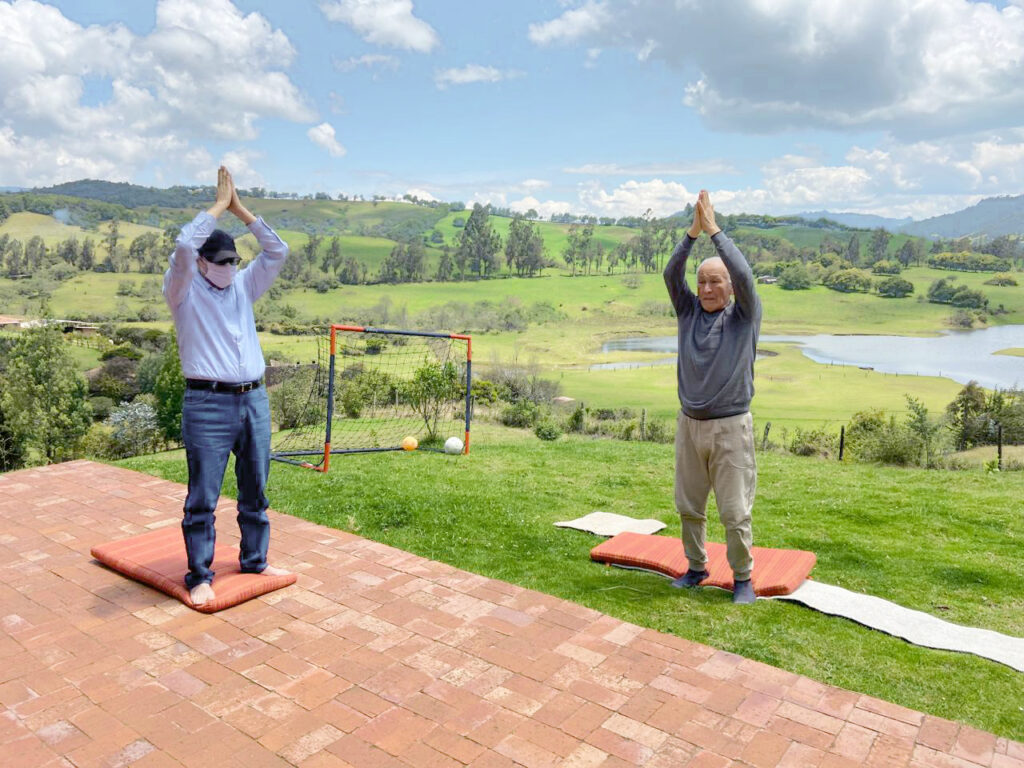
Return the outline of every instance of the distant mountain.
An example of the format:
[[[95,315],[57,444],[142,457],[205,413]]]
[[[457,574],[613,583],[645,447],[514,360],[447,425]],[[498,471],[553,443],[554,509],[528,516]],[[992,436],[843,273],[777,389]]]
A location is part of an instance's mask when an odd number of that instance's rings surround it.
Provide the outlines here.
[[[852,228],[863,229],[870,229],[883,228],[891,232],[904,231],[907,226],[913,224],[913,219],[909,217],[902,219],[896,219],[873,215],[853,213],[838,213],[827,211],[819,211],[817,212],[808,212],[796,214],[797,217],[812,221],[820,219],[827,219]]]
[[[176,208],[185,208],[212,201],[215,196],[213,187],[192,187],[176,186],[165,189],[141,186],[123,182],[114,182],[86,179],[30,190],[35,193],[63,195],[97,200],[122,205],[129,208],[148,207],[152,206]]]
[[[903,228],[902,233],[944,239],[983,235],[993,238],[1003,235],[1016,234],[1024,235],[1024,195],[986,198],[975,205],[957,212],[934,217],[913,223]]]
[[[20,187],[6,186],[0,186],[0,193],[14,193],[24,191],[25,188]]]

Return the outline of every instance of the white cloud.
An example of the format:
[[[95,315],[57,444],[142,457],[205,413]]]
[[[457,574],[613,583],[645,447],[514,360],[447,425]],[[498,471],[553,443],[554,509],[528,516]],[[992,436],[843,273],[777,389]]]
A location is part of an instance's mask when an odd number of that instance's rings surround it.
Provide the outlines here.
[[[424,201],[438,201],[438,198],[433,195],[432,193],[425,189],[419,188],[410,188],[403,194],[406,194]]]
[[[511,210],[524,214],[532,209],[537,212],[539,218],[544,219],[550,219],[551,215],[568,213],[572,210],[572,206],[568,203],[561,201],[556,201],[552,200],[542,201],[532,196],[528,195],[518,200],[511,201],[507,205]]]
[[[562,15],[555,19],[546,22],[529,25],[528,34],[530,40],[536,44],[545,45],[558,42],[570,42],[584,38],[602,30],[611,18],[608,9],[608,3],[587,1],[583,6],[565,11]]]
[[[962,0],[862,0],[856,3],[838,3],[833,0],[738,0],[730,5],[728,22],[723,24],[720,5],[711,0],[666,3],[661,0],[590,0],[547,22],[529,25],[529,38],[538,44],[570,43],[585,47],[618,47],[664,63],[680,73],[680,95],[713,126],[749,133],[814,126],[845,129],[882,128],[903,136],[933,136],[1021,123],[1024,106],[1024,11],[1015,4],[1000,9],[991,3]]]
[[[500,70],[494,67],[475,64],[470,64],[460,68],[452,68],[441,70],[435,73],[435,84],[440,89],[444,89],[450,85],[462,85],[481,82],[492,83],[521,76],[522,72],[515,70]]]
[[[723,160],[714,159],[705,161],[677,164],[670,163],[625,165],[614,163],[590,163],[579,166],[562,168],[563,172],[571,174],[599,176],[669,176],[723,174],[732,174],[737,173],[735,167]]]
[[[87,177],[129,181],[147,167],[158,178],[166,178],[164,168],[173,168],[172,180],[180,180],[180,173],[211,172],[217,167],[196,143],[212,136],[238,145],[257,136],[261,118],[275,117],[298,122],[311,122],[316,115],[300,91],[283,71],[296,55],[287,37],[258,13],[243,14],[228,0],[158,0],[155,26],[148,35],[137,36],[121,24],[82,26],[63,16],[59,9],[30,0],[0,3],[0,154],[6,183],[31,186]],[[83,100],[87,76],[109,85],[110,95],[103,103],[87,105]]]
[[[346,149],[337,141],[334,127],[326,122],[324,122],[311,128],[307,131],[307,135],[313,143],[325,149],[331,157],[343,157],[346,153]]]
[[[367,54],[357,57],[351,57],[345,60],[335,62],[335,68],[343,72],[350,72],[360,68],[376,68],[389,69],[393,71],[397,69],[399,65],[399,60],[395,56],[383,54]]]
[[[431,25],[413,15],[413,0],[325,0],[319,4],[321,11],[328,20],[343,23],[349,26],[366,41],[374,44],[428,53],[439,44],[438,35]]]
[[[647,181],[628,180],[610,191],[595,183],[581,185],[579,196],[580,201],[586,211],[601,216],[611,216],[616,217],[641,215],[649,208],[656,217],[668,216],[684,208],[687,202],[695,202],[698,193],[679,183],[654,179]]]

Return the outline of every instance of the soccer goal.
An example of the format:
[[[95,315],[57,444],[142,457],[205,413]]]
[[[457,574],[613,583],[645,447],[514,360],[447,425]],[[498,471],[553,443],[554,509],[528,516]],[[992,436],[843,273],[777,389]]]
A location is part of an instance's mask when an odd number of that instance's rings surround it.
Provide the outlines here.
[[[317,359],[310,363],[275,370],[267,379],[273,417],[279,429],[272,439],[271,459],[328,472],[331,455],[416,449],[452,453],[468,453],[471,416],[471,337],[466,335],[334,325],[317,337]]]

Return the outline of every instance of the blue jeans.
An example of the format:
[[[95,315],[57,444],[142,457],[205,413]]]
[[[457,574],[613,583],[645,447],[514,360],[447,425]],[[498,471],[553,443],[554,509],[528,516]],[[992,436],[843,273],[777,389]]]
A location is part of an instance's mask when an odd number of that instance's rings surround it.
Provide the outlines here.
[[[189,571],[185,578],[186,586],[191,589],[202,583],[211,583],[215,574],[211,569],[215,546],[215,510],[220,493],[229,453],[235,453],[235,471],[238,489],[237,520],[240,530],[240,571],[258,573],[266,569],[270,530],[266,510],[269,504],[265,491],[269,471],[270,435],[269,403],[265,386],[241,394],[185,389],[182,419],[182,432],[189,472],[188,489],[182,525]]]

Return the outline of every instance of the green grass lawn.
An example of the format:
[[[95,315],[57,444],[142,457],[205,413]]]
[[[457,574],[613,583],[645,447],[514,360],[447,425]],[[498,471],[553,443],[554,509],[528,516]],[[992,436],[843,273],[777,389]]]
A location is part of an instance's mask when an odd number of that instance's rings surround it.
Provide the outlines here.
[[[669,525],[665,535],[678,536],[680,526],[672,507],[672,446],[568,437],[547,444],[524,432],[480,424],[470,456],[458,458],[419,453],[352,456],[335,461],[328,476],[274,463],[269,492],[274,509],[376,540],[474,572],[562,597],[632,622],[724,649],[829,683],[1017,739],[1024,738],[1021,672],[969,655],[920,648],[851,622],[780,601],[762,600],[752,607],[733,607],[727,593],[714,589],[680,592],[656,575],[597,566],[587,556],[599,538],[551,525],[597,510],[661,519]],[[817,555],[816,580],[875,595],[959,623],[1019,635],[1024,624],[1024,523],[1017,500],[1024,497],[1024,473],[956,473],[874,467],[771,454],[759,454],[759,489],[754,515],[755,544],[813,550]],[[187,476],[181,451],[126,460],[120,464],[184,483]],[[722,528],[713,522],[708,536],[721,542]],[[225,493],[233,493],[233,472],[228,472]]]

